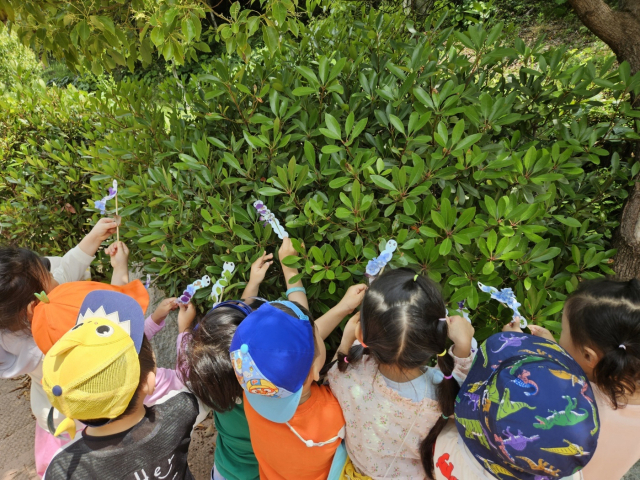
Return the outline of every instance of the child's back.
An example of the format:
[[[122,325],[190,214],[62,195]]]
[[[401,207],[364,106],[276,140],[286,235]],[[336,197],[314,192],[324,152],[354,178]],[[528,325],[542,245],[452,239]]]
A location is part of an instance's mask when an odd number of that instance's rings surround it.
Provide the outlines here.
[[[276,302],[264,305],[248,316],[237,329],[230,347],[231,359],[239,382],[244,389],[245,411],[250,430],[252,446],[259,463],[261,479],[324,480],[329,474],[334,456],[344,436],[344,421],[341,409],[328,387],[315,385],[326,356],[323,340],[309,313],[291,302]]]
[[[483,344],[455,403],[455,424],[453,418],[436,441],[433,455],[425,465],[426,470],[434,470],[434,480],[514,478],[522,480],[536,480],[567,477],[577,479],[581,478],[579,471],[592,460],[597,446],[602,440],[599,429],[598,413],[593,398],[593,393],[579,365],[571,359],[567,353],[552,342],[521,333],[495,334]],[[425,445],[426,450],[433,445]]]
[[[156,383],[156,365],[152,348],[144,333],[145,321],[140,305],[130,297],[116,292],[94,291],[87,295],[80,309],[81,316],[77,325],[58,340],[48,352],[43,363],[43,387],[52,405],[67,417],[56,430],[56,436],[66,430],[73,439],[76,432],[75,419],[87,426],[80,435],[60,450],[51,461],[45,475],[47,479],[141,479],[154,478],[193,479],[186,462],[192,428],[206,416],[207,411],[201,408],[195,396],[186,390],[169,392],[152,407],[144,408],[145,397],[153,394]]]
[[[153,478],[181,479],[190,480],[194,478],[188,468],[187,459],[191,433],[199,414],[198,403],[194,395],[186,391],[173,391],[153,406],[147,408],[144,417],[131,429],[106,436],[93,436],[84,432],[55,456],[48,467],[45,478],[49,480],[74,478],[83,479],[119,480],[130,478],[138,480]]]
[[[286,423],[275,423],[266,419],[253,409],[249,403],[245,403],[245,410],[250,427],[252,443],[260,468],[260,477],[270,479],[304,479],[325,480],[331,467],[336,450],[341,441],[338,437],[345,424],[340,405],[328,387],[312,384],[309,399],[298,407],[293,417]],[[321,443],[335,439],[322,446],[315,445],[310,448],[302,442],[310,440],[314,443]]]
[[[606,478],[612,480],[622,478],[628,471],[640,458],[640,404],[628,404],[623,408],[613,409],[609,398],[601,392],[595,384],[593,388],[600,416],[601,429],[598,447],[591,462],[583,470],[584,480],[598,480]]]
[[[452,403],[459,387],[454,377],[463,381],[472,361],[470,350],[473,329],[468,322],[460,317],[446,318],[446,309],[437,284],[406,269],[396,269],[383,274],[374,282],[365,295],[362,307],[361,322],[355,329],[356,335],[362,344],[351,348],[354,338],[344,338],[338,352],[338,364],[331,369],[328,376],[331,387],[342,408],[346,423],[346,446],[349,457],[357,472],[375,478],[426,478],[421,459],[420,444],[434,427],[438,433],[444,425],[442,402],[447,398],[451,400],[448,415],[452,413]],[[447,333],[455,340],[455,352],[466,357],[461,359],[446,351]],[[434,357],[438,357],[438,368],[426,366]]]
[[[640,459],[640,443],[637,438],[640,427],[640,391],[638,387],[640,380],[640,281],[619,282],[610,280],[583,281],[579,287],[569,298],[564,307],[560,343],[582,367],[593,385],[601,419],[600,442],[592,460],[583,471],[585,480],[618,480]],[[549,333],[538,327],[533,327],[531,332],[550,338]]]

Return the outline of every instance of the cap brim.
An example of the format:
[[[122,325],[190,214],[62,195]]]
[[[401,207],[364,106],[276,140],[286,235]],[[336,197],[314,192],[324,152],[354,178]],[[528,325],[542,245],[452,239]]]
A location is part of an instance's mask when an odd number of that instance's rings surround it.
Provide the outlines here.
[[[285,398],[280,398],[250,393],[246,393],[246,398],[253,409],[264,418],[275,423],[286,423],[293,417],[299,404],[303,388],[301,387],[297,392]]]

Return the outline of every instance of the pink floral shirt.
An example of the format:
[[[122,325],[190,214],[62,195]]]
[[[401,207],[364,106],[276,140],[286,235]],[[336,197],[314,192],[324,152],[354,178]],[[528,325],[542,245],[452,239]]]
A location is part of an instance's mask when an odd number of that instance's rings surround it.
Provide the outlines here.
[[[388,387],[374,360],[366,355],[361,362],[350,366],[345,373],[339,372],[336,365],[329,371],[328,376],[331,388],[342,409],[346,423],[346,447],[350,458],[359,473],[370,476],[374,480],[386,478],[407,479],[427,479],[420,458],[420,444],[441,414],[436,400],[426,397],[419,404],[401,396],[397,391]],[[450,352],[455,361],[454,375],[460,381],[465,380],[474,356],[462,359],[456,357]]]

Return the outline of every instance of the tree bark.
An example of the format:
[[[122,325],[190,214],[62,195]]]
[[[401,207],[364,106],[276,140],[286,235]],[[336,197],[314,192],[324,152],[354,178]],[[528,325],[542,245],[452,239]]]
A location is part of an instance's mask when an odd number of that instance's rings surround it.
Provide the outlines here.
[[[640,70],[640,0],[619,0],[618,9],[614,10],[602,0],[568,0],[582,22],[597,36],[611,48],[619,62],[628,61],[632,75]],[[629,280],[633,278],[640,278],[640,181],[637,181],[631,189],[620,219],[620,226],[614,234],[613,245],[618,250],[614,260],[614,271],[618,280]],[[634,150],[636,158],[640,158],[640,144],[636,143]]]

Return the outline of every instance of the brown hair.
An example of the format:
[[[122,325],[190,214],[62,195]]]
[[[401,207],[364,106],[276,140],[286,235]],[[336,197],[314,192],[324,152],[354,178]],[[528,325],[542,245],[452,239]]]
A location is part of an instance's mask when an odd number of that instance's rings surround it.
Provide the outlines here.
[[[635,279],[625,282],[606,280],[583,281],[566,302],[564,309],[570,328],[571,340],[576,347],[589,347],[601,352],[602,356],[593,371],[593,382],[607,395],[614,409],[626,406],[627,401],[626,396],[635,394],[640,378],[640,281]]]
[[[22,331],[30,332],[31,326],[27,314],[27,307],[32,301],[37,300],[34,294],[44,291],[46,283],[50,275],[44,259],[34,252],[28,249],[11,246],[0,247],[0,330]]]

